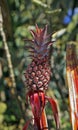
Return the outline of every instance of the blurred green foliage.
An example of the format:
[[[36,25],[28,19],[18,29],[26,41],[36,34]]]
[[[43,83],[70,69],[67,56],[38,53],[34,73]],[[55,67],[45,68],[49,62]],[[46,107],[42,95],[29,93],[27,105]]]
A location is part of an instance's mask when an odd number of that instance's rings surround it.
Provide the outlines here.
[[[68,90],[66,80],[66,61],[65,57],[66,53],[66,44],[71,41],[74,41],[78,49],[77,41],[78,43],[78,14],[74,16],[72,16],[72,18],[69,24],[65,25],[64,26],[63,20],[65,15],[66,15],[69,8],[73,9],[78,6],[78,2],[75,0],[71,0],[71,2],[67,0],[41,0],[43,1],[37,0],[0,0],[0,4],[2,11],[3,16],[4,30],[6,34],[7,40],[7,41],[11,55],[16,82],[16,86],[17,96],[20,101],[19,105],[18,102],[15,96],[14,98],[11,92],[12,86],[12,84],[9,75],[9,71],[7,61],[3,44],[1,35],[0,38],[0,130],[21,130],[24,124],[31,116],[31,112],[30,108],[25,101],[25,95],[27,91],[27,90],[24,83],[24,78],[23,73],[25,70],[27,66],[31,61],[32,60],[28,57],[29,53],[27,48],[25,48],[25,44],[30,44],[27,42],[25,43],[24,38],[31,38],[30,31],[31,29],[35,29],[35,24],[37,23],[40,27],[44,27],[47,23],[48,25],[48,30],[50,33],[54,33],[56,34],[52,37],[56,39],[56,44],[53,44],[51,55],[51,61],[52,73],[50,85],[49,89],[47,93],[50,96],[55,96],[58,102],[60,113],[61,130],[71,130],[70,116],[69,111],[69,107]],[[50,130],[51,130],[55,129],[55,125],[53,121],[53,117],[50,115],[52,114],[49,108],[49,104],[47,104],[46,109],[48,120]],[[65,29],[65,31],[61,30]],[[31,127],[30,125],[30,129],[32,129]]]

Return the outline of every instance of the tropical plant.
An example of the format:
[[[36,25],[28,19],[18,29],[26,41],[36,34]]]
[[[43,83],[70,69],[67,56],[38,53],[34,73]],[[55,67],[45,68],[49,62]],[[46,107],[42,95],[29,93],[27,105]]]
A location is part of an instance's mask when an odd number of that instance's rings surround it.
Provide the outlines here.
[[[51,72],[50,65],[50,47],[53,43],[54,42],[50,40],[51,34],[47,35],[47,24],[44,29],[39,28],[36,24],[36,31],[35,33],[32,29],[31,31],[32,37],[33,35],[33,40],[26,40],[32,43],[33,44],[29,46],[25,46],[31,49],[31,51],[30,49],[32,61],[29,65],[25,73],[25,76],[28,89],[28,92],[26,96],[28,101],[28,97],[29,99],[33,114],[34,125],[34,129],[37,130],[48,130],[47,118],[46,117],[45,110],[45,106],[48,100],[50,102],[53,112],[56,124],[56,128],[59,129],[59,121],[58,108],[56,102],[53,98],[50,98],[46,96],[45,92],[48,88],[49,83],[50,79]],[[30,121],[24,126],[23,130],[26,130],[28,126]]]

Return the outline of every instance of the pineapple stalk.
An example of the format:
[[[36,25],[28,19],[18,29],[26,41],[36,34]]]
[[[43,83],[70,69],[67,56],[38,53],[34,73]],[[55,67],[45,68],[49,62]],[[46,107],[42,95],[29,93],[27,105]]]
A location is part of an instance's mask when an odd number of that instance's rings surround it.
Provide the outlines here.
[[[67,79],[68,83],[69,93],[70,106],[70,110],[71,118],[72,126],[73,130],[78,130],[78,66],[77,57],[76,53],[75,46],[74,44],[69,44],[67,45],[66,56],[66,60],[67,64],[66,68],[67,74]]]

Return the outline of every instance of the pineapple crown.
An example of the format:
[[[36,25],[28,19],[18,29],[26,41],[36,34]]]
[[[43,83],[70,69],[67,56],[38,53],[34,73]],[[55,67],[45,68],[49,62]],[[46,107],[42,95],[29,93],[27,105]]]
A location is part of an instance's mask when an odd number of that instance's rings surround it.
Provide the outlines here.
[[[36,25],[36,32],[35,32],[32,30],[30,31],[33,37],[33,40],[27,40],[33,43],[32,46],[27,46],[32,49],[31,50],[30,52],[33,54],[31,55],[33,58],[37,57],[38,59],[42,59],[42,58],[50,56],[49,55],[49,51],[51,44],[52,46],[53,41],[51,41],[50,37],[51,39],[51,34],[47,35],[47,24],[43,29],[38,27],[38,25]]]

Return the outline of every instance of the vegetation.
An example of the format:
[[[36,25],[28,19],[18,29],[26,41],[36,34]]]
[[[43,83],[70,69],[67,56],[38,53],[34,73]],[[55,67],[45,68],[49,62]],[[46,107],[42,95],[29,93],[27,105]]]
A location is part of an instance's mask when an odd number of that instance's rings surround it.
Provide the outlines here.
[[[60,118],[60,122],[61,130],[71,130],[71,124],[69,110],[70,112],[69,103],[68,90],[66,76],[66,44],[67,44],[72,41],[75,45],[77,50],[78,48],[78,43],[77,45],[78,39],[78,4],[77,0],[71,0],[71,2],[67,0],[41,0],[43,1],[37,0],[0,0],[0,54],[0,130],[22,130],[22,129],[24,125],[27,120],[31,119],[32,114],[30,106],[27,104],[26,99],[26,94],[28,90],[27,89],[25,83],[24,73],[26,69],[28,64],[30,64],[31,60],[29,56],[29,51],[25,46],[25,45],[29,45],[29,42],[28,42],[23,39],[31,39],[30,31],[31,29],[35,30],[35,25],[38,24],[38,26],[42,28],[47,24],[49,29],[48,32],[51,33],[52,31],[52,40],[56,40],[51,49],[51,68],[52,72],[50,81],[49,88],[46,93],[49,97],[53,97],[57,100],[59,108]],[[49,104],[47,104],[46,109],[47,116],[48,120],[49,128],[51,130],[55,129],[55,122],[54,124],[52,113],[50,107],[49,109]],[[33,129],[32,128],[32,123],[30,123],[29,130]]]

